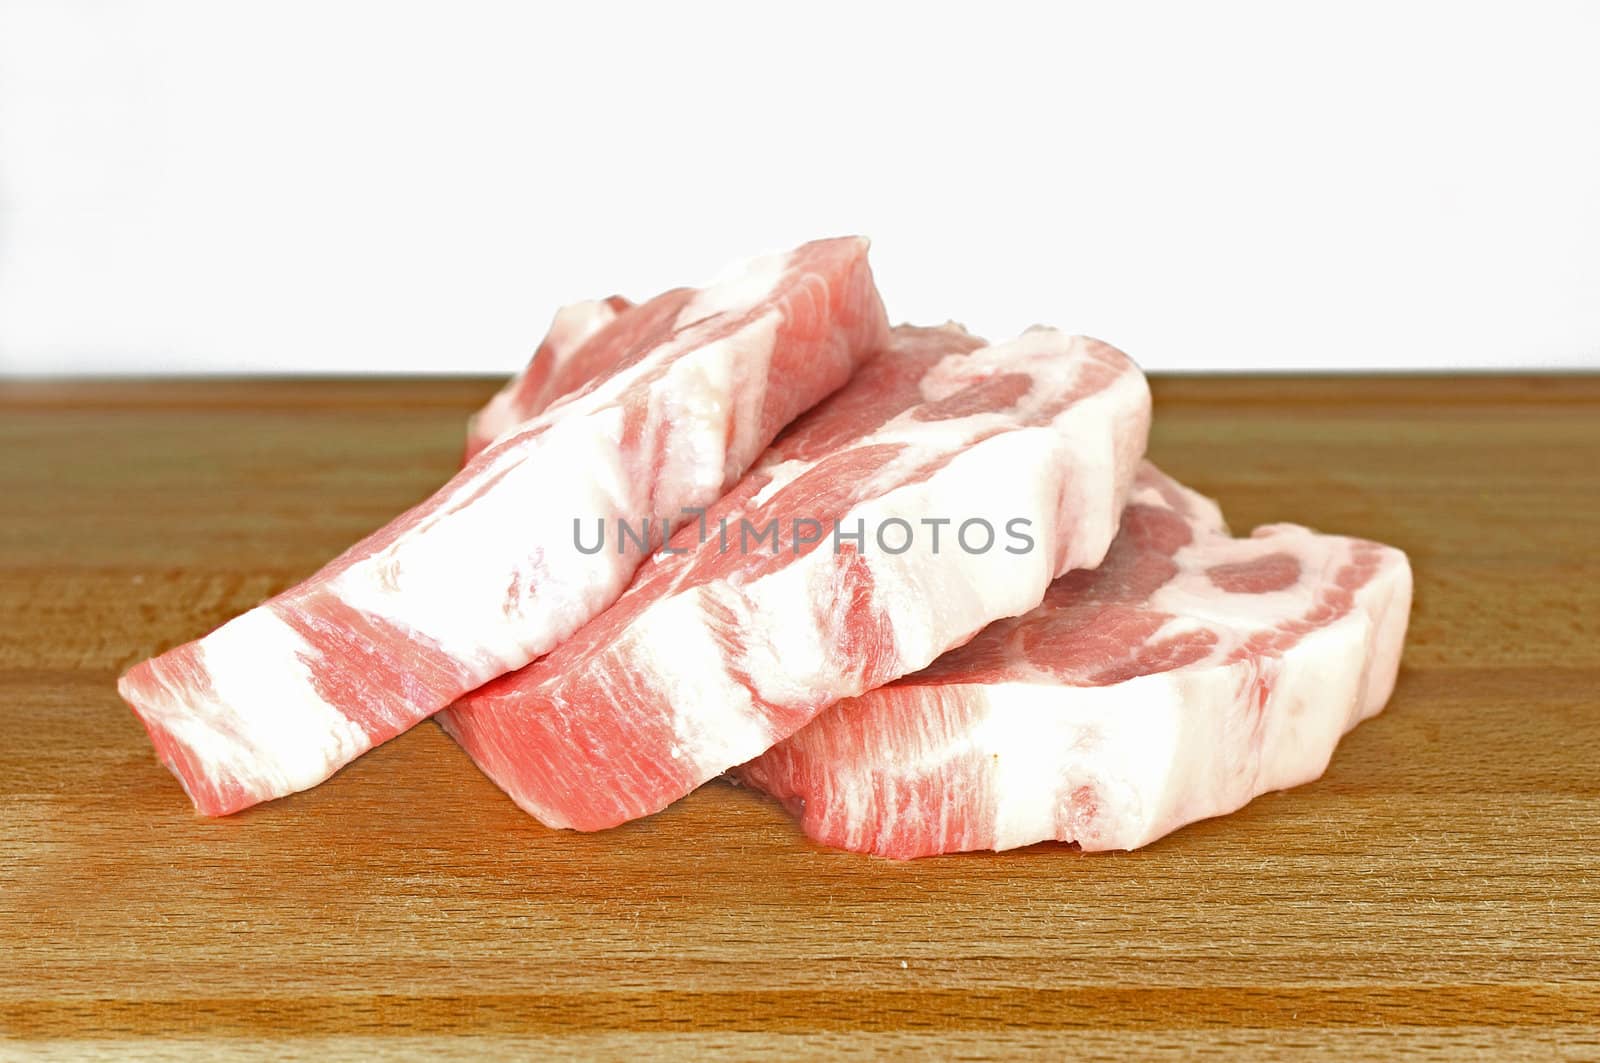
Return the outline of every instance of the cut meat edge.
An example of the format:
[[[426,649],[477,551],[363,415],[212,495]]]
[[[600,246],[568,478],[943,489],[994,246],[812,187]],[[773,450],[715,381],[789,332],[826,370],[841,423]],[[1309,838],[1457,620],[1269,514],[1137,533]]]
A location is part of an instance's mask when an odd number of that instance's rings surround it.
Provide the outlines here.
[[[1229,660],[1217,657],[1096,685],[1069,685],[1014,662],[999,674],[984,643],[1016,646],[1014,634],[1030,617],[1003,622],[922,673],[834,706],[796,734],[732,773],[733,779],[773,795],[796,815],[805,833],[826,845],[900,859],[974,849],[1005,849],[1047,840],[1075,842],[1086,850],[1138,848],[1190,822],[1234,811],[1259,794],[1296,786],[1321,776],[1341,735],[1382,708],[1393,687],[1410,604],[1411,576],[1403,554],[1390,548],[1279,525],[1233,543],[1251,544],[1260,554],[1300,541],[1350,556],[1369,553],[1379,561],[1353,593],[1350,607],[1283,647]],[[1225,538],[1213,505],[1188,491],[1201,549]],[[950,660],[966,662],[983,681],[965,683]],[[1147,465],[1139,481],[1147,488],[1165,478]],[[1335,590],[1347,565],[1318,578]],[[1182,628],[1184,619],[1167,615],[1160,626]],[[1078,573],[1075,588],[1096,574]]]

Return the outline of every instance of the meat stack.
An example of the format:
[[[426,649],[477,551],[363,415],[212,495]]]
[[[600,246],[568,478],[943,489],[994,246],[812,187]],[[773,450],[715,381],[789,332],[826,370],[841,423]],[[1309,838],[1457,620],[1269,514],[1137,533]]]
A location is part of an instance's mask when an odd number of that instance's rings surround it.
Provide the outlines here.
[[[1321,775],[1341,735],[1384,707],[1395,681],[1412,591],[1406,556],[1391,547],[1277,524],[1234,539],[1216,506],[1142,461],[1150,419],[1149,391],[1133,362],[1106,344],[1041,327],[993,344],[953,326],[888,329],[860,239],[836,239],[742,264],[705,289],[674,289],[638,305],[618,297],[564,308],[525,369],[470,421],[464,469],[437,493],[306,580],[201,639],[133,668],[118,686],[200,812],[217,816],[315,784],[361,753],[433,714],[490,778],[546,825],[595,831],[652,813],[723,772],[782,801],[821,843],[896,858],[1064,840],[1088,849],[1126,849]]]

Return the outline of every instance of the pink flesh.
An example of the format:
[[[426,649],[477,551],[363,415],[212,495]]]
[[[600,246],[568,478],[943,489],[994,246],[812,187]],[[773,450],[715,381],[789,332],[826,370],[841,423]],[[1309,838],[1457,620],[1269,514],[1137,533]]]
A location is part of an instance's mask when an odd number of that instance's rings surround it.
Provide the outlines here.
[[[843,390],[791,427],[755,468],[706,514],[707,542],[693,522],[679,528],[668,552],[650,558],[624,597],[545,658],[463,697],[438,720],[489,776],[519,804],[549,825],[594,830],[649,814],[797,729],[838,698],[862,692],[925,665],[991,621],[1035,606],[1055,574],[1101,560],[1148,431],[1148,393],[1134,365],[1107,345],[1042,329],[988,350],[959,329],[897,329],[890,349],[862,369]],[[976,502],[983,513],[1030,513],[1039,547],[1029,555],[975,558],[949,546],[937,555],[920,546],[896,560],[875,548],[796,540],[795,517],[848,527],[875,512],[961,517]],[[761,527],[778,519],[780,550],[720,550],[717,529],[725,518],[736,537],[741,518]]]
[[[1072,572],[1054,582],[1039,609],[998,623],[918,673],[836,705],[800,731],[734,772],[735,779],[774,795],[794,811],[807,835],[832,846],[901,859],[954,851],[1009,848],[1044,840],[1074,841],[1087,850],[1135,848],[1195,820],[1232,811],[1261,793],[1300,784],[1320,775],[1342,733],[1382,708],[1392,690],[1409,610],[1411,579],[1404,553],[1372,542],[1320,535],[1289,524],[1259,528],[1250,539],[1230,538],[1214,505],[1145,465],[1116,542],[1098,570]]]
[[[889,330],[867,265],[865,240],[849,238],[811,243],[787,255],[756,261],[702,292],[681,288],[617,313],[551,364],[527,402],[547,409],[481,451],[435,495],[348,550],[315,575],[206,637],[132,668],[118,688],[145,725],[159,753],[204,815],[220,815],[315,784],[367,749],[422,720],[467,691],[546,652],[617,598],[642,558],[635,553],[580,558],[572,542],[571,516],[663,517],[716,500],[790,420],[844,383],[862,360],[884,344]]]
[[[463,463],[493,442],[499,435],[532,419],[556,400],[615,370],[615,360],[635,345],[618,333],[590,344],[589,340],[634,307],[632,303],[620,296],[563,306],[557,313],[546,336],[523,371],[505,385],[470,421]]]

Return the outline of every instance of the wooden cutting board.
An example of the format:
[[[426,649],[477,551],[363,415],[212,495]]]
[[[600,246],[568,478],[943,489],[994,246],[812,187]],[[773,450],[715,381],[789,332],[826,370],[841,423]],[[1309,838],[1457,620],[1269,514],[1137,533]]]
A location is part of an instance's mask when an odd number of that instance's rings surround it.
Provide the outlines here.
[[[198,819],[112,688],[120,669],[208,629],[298,579],[443,481],[459,454],[463,418],[493,387],[484,381],[8,384],[0,401],[0,1038],[67,1058],[191,1047],[237,1053],[426,1051],[474,1058],[483,1051],[702,1058],[881,1051],[910,1055],[1214,1053],[1223,1058],[1294,1048],[1319,1056],[1600,1058],[1600,377],[1158,379],[1153,456],[1173,474],[1221,501],[1236,530],[1279,519],[1379,539],[1410,551],[1418,588],[1405,665],[1390,709],[1346,738],[1324,779],[1127,854],[1084,856],[1061,846],[897,864],[816,849],[759,796],[714,783],[659,816],[599,836],[549,832],[517,810],[430,723],[379,749],[319,788],[218,822]]]

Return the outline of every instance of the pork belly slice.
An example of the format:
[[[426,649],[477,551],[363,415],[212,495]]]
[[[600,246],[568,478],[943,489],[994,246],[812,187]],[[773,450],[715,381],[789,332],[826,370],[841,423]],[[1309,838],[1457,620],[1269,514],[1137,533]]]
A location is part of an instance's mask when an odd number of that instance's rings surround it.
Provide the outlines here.
[[[838,703],[803,729],[734,772],[734,779],[771,794],[792,809],[806,834],[826,845],[898,859],[969,850],[1002,850],[1048,840],[1077,842],[1084,850],[1136,849],[1190,822],[1235,811],[1256,796],[1319,778],[1342,734],[1383,708],[1393,689],[1409,613],[1412,583],[1407,556],[1388,546],[1282,524],[1257,528],[1249,538],[1231,538],[1215,505],[1147,464],[1142,467],[1118,537],[1099,569],[1071,573],[1054,582],[1039,609],[1001,621],[915,675]]]
[[[786,423],[844,383],[863,359],[885,343],[889,328],[867,264],[864,239],[825,240],[738,266],[705,290],[678,289],[617,313],[551,368],[558,383],[576,390],[534,399],[548,407],[483,450],[433,496],[348,550],[312,577],[198,640],[132,668],[118,686],[200,812],[216,816],[314,785],[359,754],[429,716],[468,690],[544,654],[615,600],[642,559],[642,552],[585,554],[575,548],[573,514],[659,518],[711,502],[736,481]]]
[[[467,696],[437,719],[483,770],[521,806],[549,826],[596,830],[656,812],[703,782],[764,751],[841,697],[854,696],[926,665],[991,622],[1035,607],[1056,574],[1099,563],[1110,542],[1146,440],[1150,400],[1143,376],[1123,354],[1102,343],[1042,328],[991,348],[956,327],[896,329],[891,344],[841,391],[791,427],[742,481],[699,520],[684,520],[664,552],[647,561],[624,597],[548,656]],[[948,521],[935,541],[927,520]],[[746,534],[775,528],[771,542]]]
[[[613,337],[591,344],[588,340],[634,307],[632,303],[619,295],[600,300],[588,300],[559,308],[544,339],[525,368],[508,382],[469,421],[464,463],[493,442],[497,437],[533,418],[556,400],[577,390],[615,367],[615,360],[627,354],[628,344]]]

